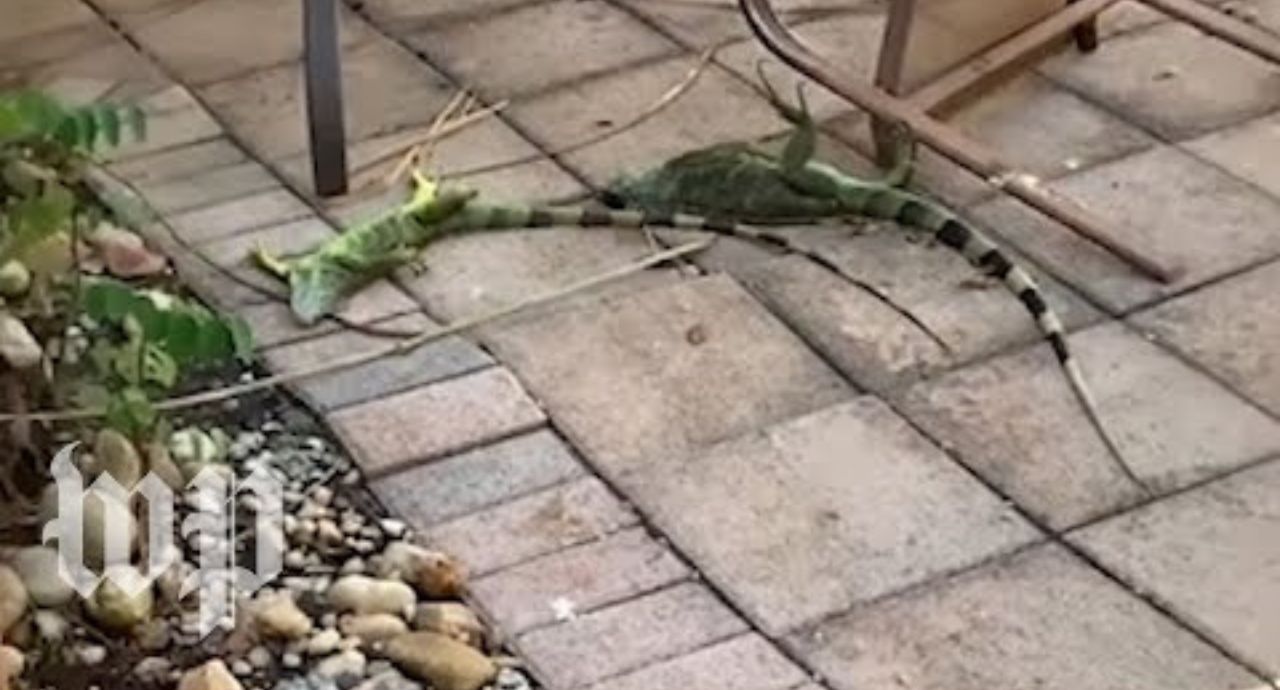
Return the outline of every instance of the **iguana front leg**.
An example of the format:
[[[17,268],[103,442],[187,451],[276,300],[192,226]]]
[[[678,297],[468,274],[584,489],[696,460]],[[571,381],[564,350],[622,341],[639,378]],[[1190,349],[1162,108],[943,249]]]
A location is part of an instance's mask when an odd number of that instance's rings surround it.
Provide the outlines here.
[[[795,126],[778,160],[781,171],[789,179],[795,179],[812,160],[816,151],[818,128],[805,99],[802,82],[796,85],[796,106],[791,105],[781,98],[764,73],[763,62],[758,62],[757,72],[767,99],[780,116]],[[908,184],[914,171],[914,157],[915,149],[914,138],[905,123],[897,122],[892,124],[892,135],[896,143],[894,164],[878,182],[883,185],[896,188],[903,187]]]
[[[251,256],[254,263],[263,271],[283,282],[287,282],[291,271],[291,267],[288,261],[279,258],[269,253],[265,248],[258,246],[253,249]]]

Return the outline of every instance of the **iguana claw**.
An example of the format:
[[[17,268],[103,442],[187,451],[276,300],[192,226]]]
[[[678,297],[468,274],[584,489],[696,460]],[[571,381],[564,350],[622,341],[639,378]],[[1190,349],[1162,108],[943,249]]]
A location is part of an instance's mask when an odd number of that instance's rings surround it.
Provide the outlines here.
[[[257,246],[252,251],[251,256],[253,260],[261,269],[282,281],[287,281],[290,273],[290,267],[287,262],[269,253],[266,249],[261,246]]]
[[[888,125],[894,146],[893,159],[893,165],[886,173],[881,182],[891,187],[904,187],[909,183],[914,172],[915,162],[915,141],[910,129],[906,124],[899,121]]]

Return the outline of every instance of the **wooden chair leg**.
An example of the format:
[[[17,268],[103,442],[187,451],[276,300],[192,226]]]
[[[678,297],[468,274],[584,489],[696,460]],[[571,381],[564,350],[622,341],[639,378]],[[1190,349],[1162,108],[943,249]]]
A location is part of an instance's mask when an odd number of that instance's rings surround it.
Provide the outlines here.
[[[1073,28],[1073,37],[1078,49],[1082,52],[1088,53],[1093,52],[1099,47],[1099,37],[1097,17],[1095,16]],[[1079,0],[1068,0],[1068,4],[1073,4]]]

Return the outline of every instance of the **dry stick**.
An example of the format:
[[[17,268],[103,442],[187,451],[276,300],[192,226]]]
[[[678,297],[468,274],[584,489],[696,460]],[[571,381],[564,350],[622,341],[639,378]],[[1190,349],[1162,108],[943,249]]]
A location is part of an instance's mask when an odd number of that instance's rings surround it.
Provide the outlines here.
[[[434,154],[435,142],[442,137],[440,133],[449,125],[456,121],[467,121],[478,122],[481,116],[497,113],[496,109],[486,113],[472,113],[472,108],[477,101],[469,92],[462,91],[434,119],[424,140],[411,146],[404,154],[400,161],[384,179],[383,186],[390,187],[401,181],[410,170],[419,170]]]
[[[509,102],[504,100],[498,103],[470,113],[439,126],[433,125],[424,131],[422,138],[411,142],[394,146],[356,167],[352,173],[353,177],[358,177],[386,162],[403,155],[406,151],[436,142],[461,130],[478,123],[491,116],[495,115],[507,106]]]
[[[468,177],[540,161],[546,158],[558,158],[601,143],[637,127],[651,119],[673,104],[689,90],[707,69],[718,50],[723,47],[723,43],[701,52],[697,62],[683,78],[631,120],[562,147],[499,162],[486,164],[447,173],[441,176],[445,179]]]
[[[385,358],[405,355],[430,342],[467,331],[490,322],[525,310],[554,302],[591,288],[638,273],[660,264],[705,249],[713,242],[709,238],[680,245],[562,287],[545,291],[533,297],[437,328],[426,330],[389,346],[358,353],[303,370],[278,374],[254,381],[225,387],[190,395],[171,398],[157,403],[154,408],[159,411],[174,411],[223,401],[294,382],[359,366]],[[98,418],[105,415],[104,408],[87,408],[75,410],[53,411],[48,410],[17,414],[0,414],[0,424],[28,421],[49,423],[75,421]]]
[[[557,158],[601,143],[624,133],[646,122],[673,104],[690,89],[707,69],[718,50],[728,43],[727,41],[701,52],[697,63],[683,78],[631,120],[560,148],[450,172],[441,175],[442,180],[469,177],[538,162],[548,158]],[[451,124],[445,126],[438,135],[432,136],[429,127],[423,140],[410,144],[397,146],[357,168],[353,176],[358,177],[371,169],[416,147],[432,143],[495,114],[507,105],[507,100],[469,114]],[[374,180],[362,185],[346,198],[350,199],[368,193],[377,188]],[[442,114],[455,107],[452,100]]]

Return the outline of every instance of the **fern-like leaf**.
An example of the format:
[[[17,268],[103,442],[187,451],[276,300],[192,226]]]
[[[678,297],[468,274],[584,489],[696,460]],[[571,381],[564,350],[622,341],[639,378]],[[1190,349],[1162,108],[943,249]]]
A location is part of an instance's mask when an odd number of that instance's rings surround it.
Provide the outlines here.
[[[104,145],[113,147],[120,145],[122,125],[127,126],[136,140],[144,140],[146,133],[144,113],[136,106],[102,103],[71,107],[66,106],[47,94],[34,90],[24,90],[0,94],[0,144],[27,141],[55,141],[69,148],[91,151]]]

